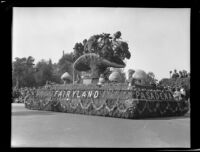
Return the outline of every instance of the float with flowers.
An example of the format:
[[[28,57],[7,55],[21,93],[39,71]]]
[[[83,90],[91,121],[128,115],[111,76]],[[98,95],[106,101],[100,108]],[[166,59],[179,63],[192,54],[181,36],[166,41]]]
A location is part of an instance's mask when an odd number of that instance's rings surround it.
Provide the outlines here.
[[[74,56],[75,60],[73,64],[73,70],[74,72],[72,77],[68,74],[65,73],[62,77],[63,80],[71,80],[74,82],[70,84],[65,83],[61,85],[53,85],[50,87],[45,87],[36,89],[27,96],[25,100],[25,107],[29,109],[70,113],[101,116],[133,119],[138,118],[156,117],[179,116],[186,114],[189,110],[187,101],[183,98],[178,100],[174,99],[172,92],[155,86],[146,85],[143,80],[138,74],[144,76],[141,72],[133,72],[129,83],[123,83],[115,81],[112,77],[116,75],[116,70],[109,75],[105,73],[111,68],[124,68],[126,64],[122,61],[126,58],[128,59],[132,56],[128,50],[128,44],[125,42],[120,40],[121,32],[117,31],[112,38],[107,34],[95,35],[88,39],[83,41],[83,44],[79,43],[75,45],[74,52]],[[88,73],[85,77],[80,76],[77,81],[75,71],[79,73]],[[136,80],[140,80],[140,83],[134,83]],[[104,80],[107,75],[108,81]]]
[[[25,107],[29,109],[51,111],[82,114],[105,116],[121,118],[131,118],[129,119],[138,118],[157,117],[176,116],[180,116],[185,114],[189,111],[187,100],[182,99],[180,100],[175,100],[172,93],[170,91],[166,91],[162,89],[150,87],[138,86],[137,85],[132,88],[128,90],[126,85],[121,84],[106,84],[101,87],[94,85],[77,85],[59,86],[55,86],[48,89],[43,88],[36,90],[34,94],[28,96],[25,103]]]

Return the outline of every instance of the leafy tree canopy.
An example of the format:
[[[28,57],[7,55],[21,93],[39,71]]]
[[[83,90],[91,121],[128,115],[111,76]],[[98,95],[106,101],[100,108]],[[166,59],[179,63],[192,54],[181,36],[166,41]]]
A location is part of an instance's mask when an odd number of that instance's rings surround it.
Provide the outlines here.
[[[73,70],[72,67],[74,60],[74,54],[72,53],[66,53],[68,54],[64,54],[58,62],[58,72],[60,76],[64,73],[67,72],[71,75],[73,74]]]
[[[74,60],[75,60],[82,55],[88,53],[95,53],[99,55],[101,57],[113,62],[115,62],[119,64],[124,64],[123,60],[126,59],[130,59],[131,55],[131,54],[129,51],[128,43],[120,40],[121,38],[121,33],[122,32],[118,31],[112,36],[111,37],[109,33],[104,33],[91,36],[88,40],[86,39],[83,40],[83,43],[76,43],[73,49],[74,49],[74,53],[73,51],[74,56]]]
[[[34,66],[34,61],[35,59],[31,56],[30,55],[27,59],[26,57],[20,58],[16,57],[14,62],[12,63],[13,65],[12,67],[13,85],[16,85],[17,87],[24,86],[30,86],[34,84],[34,79],[33,75],[34,69],[33,64]]]

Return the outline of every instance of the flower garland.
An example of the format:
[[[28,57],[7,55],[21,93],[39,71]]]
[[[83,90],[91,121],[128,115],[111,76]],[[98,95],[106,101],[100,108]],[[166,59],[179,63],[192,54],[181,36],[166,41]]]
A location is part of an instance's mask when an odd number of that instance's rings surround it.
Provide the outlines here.
[[[83,102],[82,104],[81,100],[79,100],[79,103],[82,109],[88,109],[91,104],[93,104],[90,100],[89,104],[86,104],[86,106],[83,106]],[[85,101],[85,100],[84,99],[84,101]]]
[[[141,116],[146,110],[150,113],[156,113],[157,111],[162,115],[166,114],[167,110],[169,110],[173,113],[177,112],[178,110],[182,112],[188,109],[187,107],[185,108],[186,107],[181,108],[181,103],[176,103],[177,105],[173,110],[172,106],[173,108],[172,104],[176,104],[171,102],[171,108],[169,102],[164,103],[167,105],[163,108],[165,109],[161,108],[161,106],[160,102],[157,101],[155,104],[155,107],[152,109],[150,108],[151,102],[144,100],[140,101],[140,103],[142,108],[141,110],[137,104],[139,103],[135,102],[137,106],[130,106],[135,100],[131,99],[133,100],[126,101],[123,103],[129,103],[127,107],[127,104],[122,104],[122,102],[120,106],[118,102],[114,102],[116,103],[111,106],[113,107],[108,106],[108,102],[103,102],[98,108],[95,104],[94,101],[88,102],[90,103],[85,106],[82,104],[81,100],[77,100],[76,103],[72,104],[73,101],[70,102],[70,107],[74,109],[75,109],[80,105],[81,108],[85,110],[88,110],[91,105],[95,110],[95,111],[99,111],[100,110],[104,107],[107,111],[108,113],[113,112],[113,111],[117,106],[117,110],[121,113],[126,113],[128,109],[132,108],[132,107],[138,111]],[[60,102],[61,103],[61,107],[64,108],[64,112],[66,110],[67,106],[67,105]]]

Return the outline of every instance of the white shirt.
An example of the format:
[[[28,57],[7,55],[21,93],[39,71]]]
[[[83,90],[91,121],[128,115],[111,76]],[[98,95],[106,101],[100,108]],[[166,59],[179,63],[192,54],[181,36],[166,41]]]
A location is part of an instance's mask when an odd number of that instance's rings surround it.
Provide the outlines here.
[[[186,95],[185,89],[183,88],[182,87],[180,91],[182,95]]]
[[[175,91],[173,95],[175,99],[180,100],[181,98],[181,92],[179,91]]]

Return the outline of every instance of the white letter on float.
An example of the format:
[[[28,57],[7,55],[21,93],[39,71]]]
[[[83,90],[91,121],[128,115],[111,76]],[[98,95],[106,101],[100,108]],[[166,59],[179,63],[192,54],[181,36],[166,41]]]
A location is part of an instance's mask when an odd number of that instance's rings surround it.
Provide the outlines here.
[[[66,94],[66,92],[67,91],[63,90],[62,98],[64,98]]]
[[[76,93],[76,91],[73,91],[73,93],[72,97],[74,98],[74,96]]]
[[[79,91],[77,91],[77,98],[80,98]]]
[[[141,99],[146,99],[146,98],[143,92],[141,91],[140,93]]]
[[[149,94],[149,91],[146,91],[147,99],[150,100],[151,100],[151,98]]]
[[[60,91],[60,93],[58,95],[59,98],[63,97],[62,96],[62,91]]]
[[[150,95],[151,95],[151,99],[155,100],[155,98],[153,92],[151,92]]]
[[[69,98],[70,94],[71,91],[67,91],[66,98]]]
[[[58,93],[57,89],[54,94],[54,96],[55,98]]]
[[[90,97],[90,99],[92,95],[92,91],[89,91],[88,93],[88,97]]]
[[[99,92],[97,91],[95,91],[94,96],[94,98],[97,98],[99,94]]]
[[[86,91],[83,91],[82,96],[82,97],[86,98],[87,96]]]

